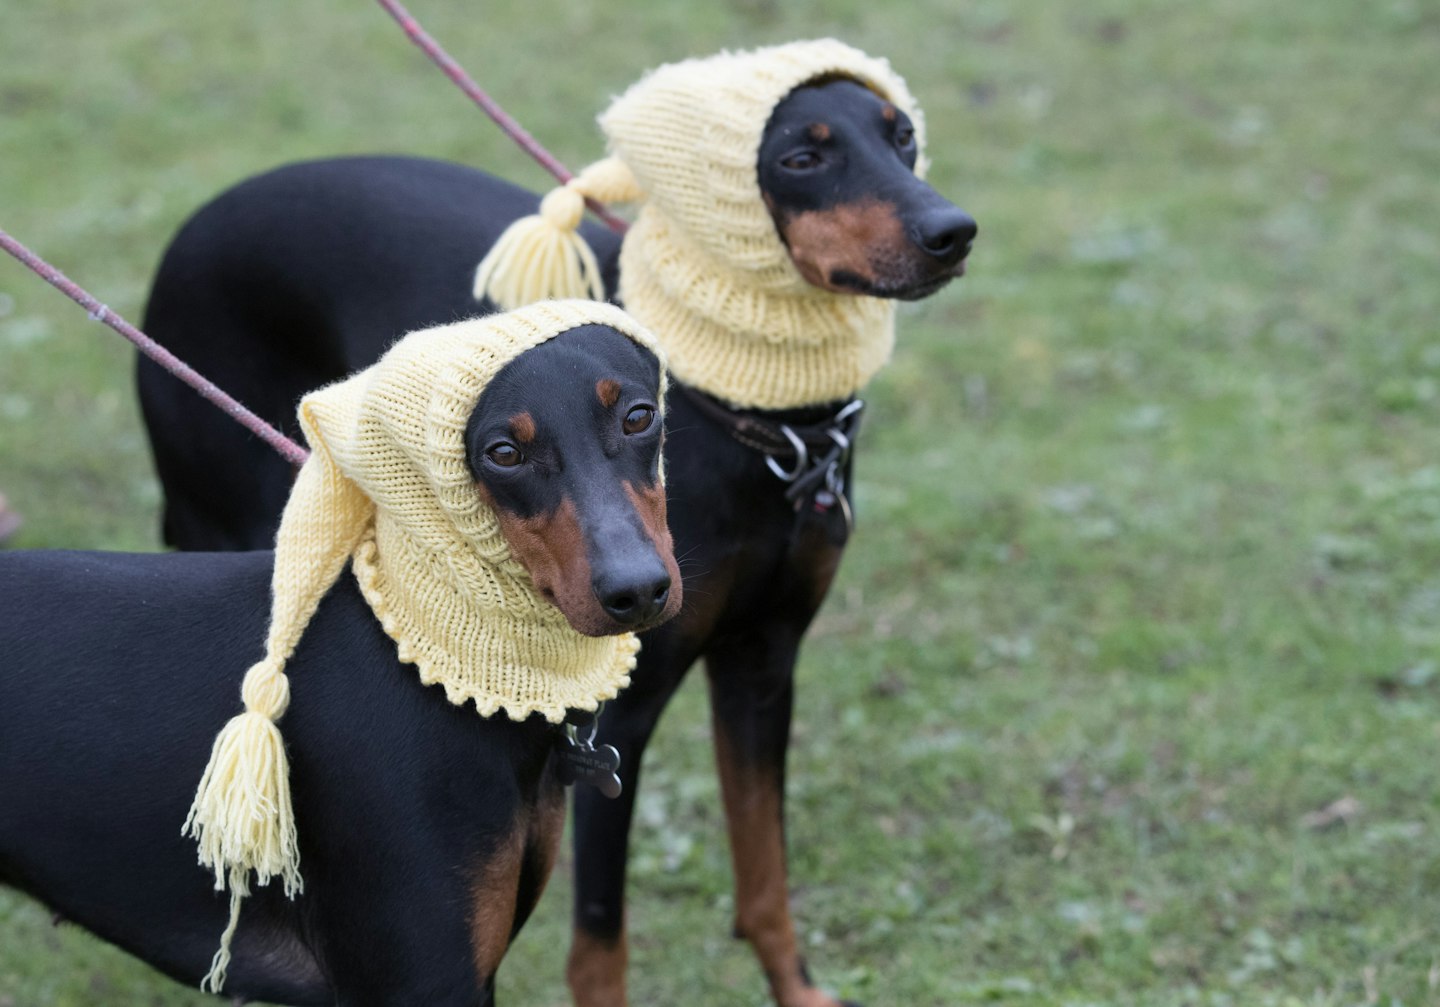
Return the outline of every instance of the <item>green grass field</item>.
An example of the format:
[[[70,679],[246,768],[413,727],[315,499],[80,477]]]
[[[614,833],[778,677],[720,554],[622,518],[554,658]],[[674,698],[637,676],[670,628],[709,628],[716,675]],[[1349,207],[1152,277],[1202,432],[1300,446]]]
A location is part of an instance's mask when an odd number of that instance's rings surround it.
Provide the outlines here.
[[[576,0],[469,6],[414,0],[417,15],[561,159],[578,166],[602,153],[592,117],[645,67],[688,54],[831,33],[891,58],[928,111],[935,185],[975,214],[983,229],[968,278],[925,303],[904,307],[896,359],[875,383],[859,461],[859,533],[802,661],[788,817],[797,913],[816,977],[870,1007],[985,1004],[1336,1007],[1440,1004],[1440,60],[1440,11],[1431,0],[1250,0],[1044,2]],[[207,4],[10,0],[0,21],[0,222],[134,321],[166,237],[196,205],[238,178],[287,160],[346,152],[403,151],[466,160],[538,188],[546,182],[365,0]],[[0,488],[29,519],[15,546],[154,549],[158,498],[132,395],[129,348],[10,260],[0,262]],[[699,676],[674,703],[648,760],[632,867],[633,997],[637,1005],[760,1005],[765,986],[746,948],[727,938],[732,897]],[[0,1007],[208,1003],[10,893],[0,893]],[[559,1006],[570,885],[565,865],[500,973],[505,1004]]]

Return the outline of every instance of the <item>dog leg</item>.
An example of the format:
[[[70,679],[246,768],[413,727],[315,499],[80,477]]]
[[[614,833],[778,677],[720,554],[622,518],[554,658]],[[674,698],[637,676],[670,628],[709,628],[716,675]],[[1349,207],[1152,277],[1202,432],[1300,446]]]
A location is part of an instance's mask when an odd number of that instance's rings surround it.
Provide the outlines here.
[[[690,660],[672,656],[662,629],[660,636],[652,636],[642,651],[632,685],[606,707],[600,722],[599,741],[615,746],[621,757],[620,775],[623,787],[620,797],[609,799],[590,786],[575,786],[573,843],[575,861],[574,930],[565,974],[576,1007],[624,1007],[627,1003],[626,972],[628,960],[624,908],[628,840],[643,754],[662,711],[678,685]]]
[[[628,964],[628,947],[623,927],[610,941],[591,934],[578,925],[574,931],[566,971],[566,979],[577,1007],[623,1007],[627,1003],[626,972]]]
[[[838,1002],[812,985],[799,950],[789,904],[783,820],[785,764],[793,702],[793,671],[800,639],[792,626],[762,626],[744,640],[730,641],[707,654],[715,746],[736,885],[735,935],[751,942],[779,1007],[839,1007]]]

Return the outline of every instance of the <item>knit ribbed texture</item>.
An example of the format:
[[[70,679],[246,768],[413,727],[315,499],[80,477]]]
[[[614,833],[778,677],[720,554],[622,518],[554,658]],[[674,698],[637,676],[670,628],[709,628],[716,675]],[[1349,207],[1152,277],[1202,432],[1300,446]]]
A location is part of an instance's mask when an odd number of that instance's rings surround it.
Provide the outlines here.
[[[833,401],[855,394],[888,360],[894,344],[894,301],[857,295],[836,295],[809,285],[797,290],[767,290],[745,282],[747,276],[702,253],[664,217],[646,205],[622,247],[620,259],[620,295],[627,309],[662,336],[673,376],[739,408],[781,409]]]
[[[923,177],[924,120],[904,81],[887,64],[835,39],[821,39],[711,56],[664,65],[650,72],[612,103],[598,119],[612,152],[629,166],[651,206],[689,236],[694,246],[762,290],[799,291],[809,286],[792,263],[760,195],[757,162],[765,128],[776,105],[803,83],[834,76],[856,80],[897,106],[912,119],[921,156],[916,173]]]
[[[400,661],[416,664],[422,683],[442,685],[451,703],[473,701],[482,716],[502,712],[518,721],[536,713],[557,724],[569,709],[592,710],[628,684],[640,644],[633,634],[595,638],[575,632],[557,608],[538,593],[523,566],[511,554],[493,510],[482,500],[467,462],[464,436],[468,419],[487,383],[513,358],[561,333],[590,323],[610,326],[658,354],[654,338],[618,307],[588,301],[548,301],[512,313],[476,319],[410,334],[367,370],[303,398],[299,417],[312,451],[290,494],[277,536],[271,614],[265,657],[248,671],[241,686],[245,710],[221,730],[184,829],[199,842],[200,862],[214,871],[217,890],[231,889],[231,916],[204,986],[216,992],[223,986],[231,941],[252,872],[261,885],[279,875],[290,897],[302,889],[284,746],[275,723],[289,703],[289,683],[283,669],[319,604],[350,559],[364,598],[396,645]]]
[[[893,345],[894,302],[860,295],[831,293],[810,285],[795,267],[761,198],[756,163],[764,129],[776,105],[799,85],[833,76],[861,82],[905,112],[915,124],[919,175],[924,176],[924,118],[904,82],[887,63],[830,38],[682,61],[656,68],[615,101],[599,119],[613,157],[627,166],[647,201],[622,244],[619,295],[626,308],[660,337],[675,377],[740,407],[780,409],[840,399],[855,393],[887,361]],[[477,273],[477,296],[497,291],[478,280],[508,266],[513,278],[523,261],[513,242],[491,251]],[[585,172],[566,189],[604,200],[606,194],[586,188]],[[585,295],[585,288],[564,287],[566,294]],[[512,226],[532,229],[534,217]]]
[[[504,231],[477,269],[472,293],[477,300],[488,298],[503,308],[514,308],[550,297],[586,297],[597,300],[605,299],[603,278],[594,252],[578,232],[587,197],[606,203],[631,203],[643,197],[633,174],[620,159],[611,158],[595,163],[543,198],[538,214],[519,219]]]

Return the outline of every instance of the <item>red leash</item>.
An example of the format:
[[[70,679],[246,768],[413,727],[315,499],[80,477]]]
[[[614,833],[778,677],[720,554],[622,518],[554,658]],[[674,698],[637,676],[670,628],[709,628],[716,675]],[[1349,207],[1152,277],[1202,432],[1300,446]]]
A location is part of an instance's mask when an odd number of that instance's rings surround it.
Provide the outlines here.
[[[310,455],[307,450],[285,436],[145,334],[113,312],[105,305],[6,232],[0,228],[0,247],[89,312],[90,319],[104,323],[134,344],[141,352],[184,382],[272,447],[288,461],[298,466]]]
[[[498,105],[420,25],[399,0],[377,0],[396,21],[409,37],[439,68],[513,140],[562,184],[569,182],[573,174]],[[624,234],[629,224],[612,214],[598,201],[587,198],[586,205],[615,232]]]

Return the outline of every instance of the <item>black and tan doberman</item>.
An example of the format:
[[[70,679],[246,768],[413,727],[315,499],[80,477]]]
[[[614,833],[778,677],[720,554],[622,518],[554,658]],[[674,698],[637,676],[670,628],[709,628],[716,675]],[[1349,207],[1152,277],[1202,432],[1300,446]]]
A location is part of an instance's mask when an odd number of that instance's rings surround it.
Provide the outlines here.
[[[286,668],[295,688],[283,721],[306,888],[293,902],[274,884],[256,890],[242,912],[225,990],[228,995],[291,1004],[474,1006],[494,1003],[493,978],[503,953],[535,905],[556,857],[566,805],[554,752],[567,733],[536,715],[519,722],[454,705],[404,664],[351,577],[343,576],[326,596]],[[180,830],[217,729],[236,712],[243,672],[262,655],[270,606],[271,552],[154,554],[32,551],[0,554],[0,881],[32,893],[61,914],[189,985],[207,973],[229,904]],[[661,441],[656,357],[613,329],[592,324],[566,332],[510,361],[486,388],[466,427],[467,456],[479,491],[491,501],[511,548],[577,631],[595,636],[650,628],[680,607],[680,584],[665,526],[664,493],[656,479]]]
[[[614,803],[585,792],[577,796],[575,938],[568,973],[577,1004],[614,1007],[625,1003],[625,856],[641,755],[663,708],[691,664],[704,657],[711,687],[716,742],[738,889],[736,930],[754,944],[778,1002],[788,1007],[835,1005],[807,979],[788,908],[782,817],[784,769],[793,697],[792,675],[801,638],[831,584],[849,528],[844,506],[823,506],[849,468],[845,451],[832,456],[831,487],[811,483],[799,498],[772,474],[771,465],[789,472],[797,461],[781,423],[822,456],[853,432],[839,402],[786,412],[737,413],[683,386],[671,396],[667,450],[671,530],[686,567],[687,606],[675,621],[646,635],[635,683],[605,714],[603,734],[624,756],[626,792]],[[289,166],[240,184],[197,213],[167,251],[149,306],[146,329],[270,420],[285,422],[302,390],[369,364],[399,332],[471,314],[474,265],[514,219],[535,212],[538,196],[471,169],[429,160],[388,157],[339,159]],[[764,131],[757,168],[762,195],[798,269],[811,283],[833,291],[907,299],[925,297],[961,274],[977,230],[972,219],[914,176],[915,134],[905,114],[857,83],[837,80],[798,88],[777,105]],[[286,465],[222,416],[209,414],[169,378],[142,362],[139,387],[165,497],[165,538],[186,549],[255,548],[270,542],[291,478]],[[619,239],[596,223],[582,227],[614,292]]]

